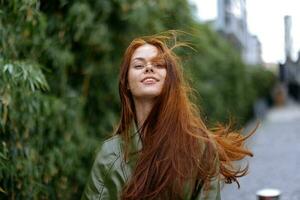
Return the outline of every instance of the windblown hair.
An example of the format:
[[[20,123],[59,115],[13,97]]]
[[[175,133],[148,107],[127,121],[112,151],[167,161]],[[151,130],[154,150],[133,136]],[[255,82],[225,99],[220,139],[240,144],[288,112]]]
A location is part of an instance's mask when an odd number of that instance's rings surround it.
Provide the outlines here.
[[[216,128],[209,130],[204,123],[200,116],[198,108],[189,98],[192,90],[184,79],[179,58],[173,53],[173,48],[182,44],[178,43],[172,47],[168,47],[169,35],[157,35],[138,38],[133,40],[125,52],[121,66],[119,84],[119,91],[121,102],[121,117],[117,132],[122,138],[124,142],[124,157],[126,162],[128,161],[131,151],[130,147],[131,141],[130,129],[133,122],[136,118],[135,108],[131,92],[127,89],[128,83],[128,72],[132,55],[137,48],[145,44],[149,44],[153,45],[157,48],[159,53],[158,57],[163,59],[163,63],[167,71],[167,74],[161,94],[156,98],[154,106],[139,131],[142,143],[142,151],[136,152],[138,156],[131,178],[126,184],[121,195],[122,200],[151,199],[185,199],[186,193],[193,194],[199,187],[203,187],[208,190],[210,181],[215,178],[220,178],[224,179],[226,183],[238,182],[237,178],[243,176],[247,173],[248,167],[241,169],[237,169],[233,167],[232,162],[243,159],[246,155],[251,156],[253,154],[244,147],[244,141],[254,133],[254,130],[246,136],[242,136],[239,132],[232,131],[227,127],[219,126]]]

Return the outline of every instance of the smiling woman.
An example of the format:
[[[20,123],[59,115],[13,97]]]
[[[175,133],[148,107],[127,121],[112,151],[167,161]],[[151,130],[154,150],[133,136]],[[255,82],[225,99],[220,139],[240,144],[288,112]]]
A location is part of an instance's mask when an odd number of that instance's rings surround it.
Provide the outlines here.
[[[125,53],[120,71],[119,90],[122,107],[120,123],[114,137],[104,142],[95,160],[88,183],[81,199],[100,199],[145,200],[162,199],[160,200],[199,199],[220,200],[220,181],[224,179],[225,183],[237,182],[237,178],[245,175],[247,168],[241,169],[236,169],[231,165],[232,161],[239,160],[247,155],[252,156],[251,152],[244,148],[244,142],[254,131],[245,137],[224,127],[220,127],[210,130],[204,125],[197,108],[189,99],[190,88],[184,80],[178,57],[172,51],[173,47],[168,47],[166,43],[171,38],[163,35],[138,38],[132,41]],[[116,192],[106,183],[112,181],[117,188]]]
[[[166,62],[162,59],[158,60],[158,50],[155,46],[148,44],[144,44],[136,49],[132,56],[130,66],[128,72],[128,85],[130,90],[132,94],[135,99],[135,102],[139,101],[143,101],[146,99],[150,100],[158,96],[161,92],[164,82],[166,75]]]

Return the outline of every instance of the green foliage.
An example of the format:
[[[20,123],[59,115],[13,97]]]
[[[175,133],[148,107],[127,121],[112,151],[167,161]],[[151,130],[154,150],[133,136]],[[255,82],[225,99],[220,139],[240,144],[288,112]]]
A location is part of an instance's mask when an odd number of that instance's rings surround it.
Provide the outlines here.
[[[253,96],[258,97],[264,97],[271,94],[269,94],[271,88],[275,85],[276,79],[276,78],[272,72],[265,69],[260,66],[250,66],[252,67],[247,69],[249,70],[246,72],[250,75],[251,79],[251,83],[253,88],[255,88],[254,93],[256,94]]]
[[[210,29],[209,25],[204,25],[194,24],[191,35],[186,39],[193,49],[192,51],[181,52],[185,62],[183,63],[187,76],[196,92],[198,99],[197,103],[200,107],[208,124],[214,126],[216,122],[221,122],[225,123],[232,120],[241,126],[251,117],[253,104],[258,97],[267,96],[275,81],[275,76],[270,72],[266,70],[261,66],[247,66],[242,62],[240,54],[227,42],[216,33]],[[188,52],[188,57],[185,57],[186,52]]]
[[[7,195],[13,198],[19,199],[28,198],[71,198],[73,193],[65,192],[71,190],[75,191],[79,189],[78,180],[83,179],[87,176],[87,172],[81,166],[85,163],[81,163],[85,156],[84,153],[93,151],[88,146],[95,143],[86,137],[80,118],[81,108],[81,104],[79,100],[70,94],[64,98],[59,98],[45,92],[48,87],[45,78],[38,65],[32,65],[29,63],[16,62],[12,63],[1,64],[0,78],[1,82],[0,86],[1,102],[0,112],[1,116],[1,128],[0,132],[1,136],[0,168],[1,186]]]
[[[117,83],[120,60],[124,51],[130,40],[137,36],[153,34],[170,29],[186,30],[192,34],[181,38],[191,43],[196,51],[185,49],[177,50],[183,61],[184,68],[193,86],[200,95],[199,105],[210,121],[226,121],[229,115],[239,117],[240,122],[247,121],[255,98],[267,93],[272,84],[273,76],[261,68],[246,67],[242,62],[239,55],[229,45],[207,26],[198,24],[192,20],[192,10],[187,1],[177,0],[172,1],[166,0],[103,0],[99,1],[87,0],[56,0],[52,1],[38,0],[0,0],[0,199],[78,199],[84,187],[93,159],[93,153],[102,140],[108,137],[118,120],[120,110]]]

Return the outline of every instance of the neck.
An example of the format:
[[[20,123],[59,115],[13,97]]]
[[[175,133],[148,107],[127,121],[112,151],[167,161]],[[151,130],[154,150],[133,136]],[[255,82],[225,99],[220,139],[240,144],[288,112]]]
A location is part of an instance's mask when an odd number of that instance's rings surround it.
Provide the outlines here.
[[[142,100],[138,99],[134,99],[135,109],[136,110],[137,124],[138,128],[140,128],[143,124],[150,112],[154,104],[154,103],[153,99],[149,100],[150,99],[145,100],[145,99]]]

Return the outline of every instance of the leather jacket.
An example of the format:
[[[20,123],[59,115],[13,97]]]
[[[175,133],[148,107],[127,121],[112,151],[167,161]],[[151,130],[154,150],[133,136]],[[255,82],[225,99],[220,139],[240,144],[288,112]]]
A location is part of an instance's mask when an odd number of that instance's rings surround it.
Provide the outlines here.
[[[104,142],[101,147],[96,156],[89,178],[82,195],[81,200],[115,200],[119,199],[119,194],[121,194],[123,186],[127,182],[131,175],[133,167],[135,163],[134,159],[132,159],[126,164],[123,158],[122,143],[122,139],[120,135],[115,135],[109,139]],[[195,196],[195,193],[193,199],[200,200],[220,200],[220,182],[218,178],[215,178],[210,185],[209,191],[203,191],[203,187]],[[133,149],[140,150],[142,147],[140,138],[135,126],[134,127],[135,131],[132,135],[133,139]]]

